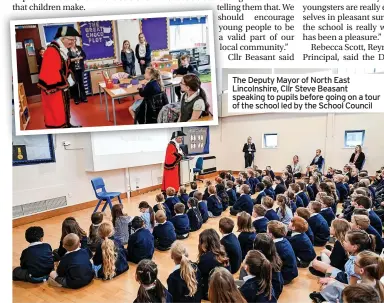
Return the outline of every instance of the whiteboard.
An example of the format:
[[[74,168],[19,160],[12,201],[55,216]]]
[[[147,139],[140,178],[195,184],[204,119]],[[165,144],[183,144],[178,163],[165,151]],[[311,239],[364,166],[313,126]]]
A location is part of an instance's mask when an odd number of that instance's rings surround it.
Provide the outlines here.
[[[133,130],[110,132],[101,132],[91,133],[91,144],[93,163],[93,171],[100,171],[117,169],[150,165],[163,163],[167,145],[170,140],[172,133],[176,129],[154,129],[148,130]]]

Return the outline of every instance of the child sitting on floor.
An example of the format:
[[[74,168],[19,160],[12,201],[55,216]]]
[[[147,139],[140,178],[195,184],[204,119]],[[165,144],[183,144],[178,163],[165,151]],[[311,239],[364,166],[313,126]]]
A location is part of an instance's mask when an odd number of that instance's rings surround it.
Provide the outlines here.
[[[253,216],[255,219],[253,222],[253,226],[255,229],[257,234],[258,233],[265,233],[267,230],[267,225],[269,221],[265,216],[266,212],[265,208],[261,205],[257,204],[253,207]]]
[[[115,230],[114,238],[118,240],[124,245],[128,244],[129,234],[129,226],[132,219],[132,218],[123,212],[123,205],[121,204],[115,204],[112,208],[111,215],[112,213],[112,223]]]
[[[333,197],[329,196],[325,196],[321,198],[320,197],[321,204],[321,208],[322,206],[320,213],[324,218],[327,222],[328,226],[331,226],[331,222],[335,219],[335,214],[332,209],[332,205],[333,206],[335,202]]]
[[[128,256],[127,260],[134,263],[138,263],[144,259],[152,259],[154,251],[154,238],[150,231],[145,228],[145,222],[141,217],[135,216],[132,221],[132,228],[134,232],[129,238],[127,252]]]
[[[249,185],[245,184],[243,184],[240,189],[240,197],[230,209],[230,214],[232,215],[236,215],[241,212],[245,210],[248,214],[252,215],[253,205],[253,201],[250,195],[250,189]]]
[[[197,191],[197,183],[195,182],[191,182],[190,186],[191,188],[191,192],[189,193],[189,197],[194,197],[194,193]]]
[[[153,209],[155,213],[159,210],[163,210],[165,212],[168,222],[172,217],[172,216],[171,212],[168,207],[164,202],[164,196],[161,192],[160,194],[157,194],[155,199],[156,199],[157,204],[153,207]]]
[[[179,191],[179,195],[178,197],[181,203],[183,203],[185,205],[185,209],[189,208],[187,206],[187,204],[189,197],[188,193],[187,195],[187,191],[185,187],[186,186],[180,186]]]
[[[321,207],[321,203],[316,201],[310,202],[309,209],[309,210],[311,214],[310,218],[308,220],[309,225],[314,234],[314,245],[317,246],[324,246],[329,240],[330,234],[328,224],[327,222],[321,214],[320,216]]]
[[[256,236],[256,233],[254,228],[252,224],[252,218],[248,213],[243,211],[237,215],[237,228],[238,228],[237,232],[239,232],[238,238],[240,245],[242,253],[242,260],[244,260],[245,256],[249,250],[252,250],[253,246],[253,242]]]
[[[155,222],[155,217],[153,209],[146,201],[142,201],[141,203],[140,201],[139,208],[140,212],[142,213],[141,216],[145,223],[145,228],[152,232]]]
[[[232,219],[228,218],[221,218],[219,222],[219,229],[222,236],[221,243],[224,247],[228,256],[231,268],[231,273],[236,273],[240,267],[242,260],[242,251],[239,242],[237,238],[233,233],[234,223]]]
[[[166,216],[163,210],[158,210],[155,216],[157,224],[154,228],[153,232],[154,242],[155,248],[156,248],[161,251],[164,251],[169,250],[172,244],[176,239],[176,235],[174,226],[171,222],[166,220]]]
[[[274,200],[272,198],[268,197],[264,197],[264,198],[262,201],[262,205],[266,210],[265,217],[270,221],[274,220],[278,220],[279,222],[279,218],[276,212],[273,208],[274,204]]]
[[[101,243],[101,239],[98,235],[98,229],[103,220],[103,213],[101,212],[95,212],[91,215],[91,219],[92,223],[89,229],[88,247],[89,247],[92,252],[94,252],[95,251],[97,246]]]
[[[209,217],[216,217],[220,216],[223,210],[223,206],[220,199],[217,195],[215,186],[211,185],[208,187],[208,191],[210,195],[207,200],[207,205],[209,213]]]
[[[198,208],[202,217],[203,221],[203,223],[207,222],[207,221],[209,217],[208,210],[207,201],[201,200],[203,199],[203,195],[201,192],[197,191],[196,193],[195,191],[194,198],[196,198],[198,201]]]
[[[190,225],[190,231],[192,232],[196,231],[200,229],[203,223],[203,219],[198,208],[198,200],[195,198],[189,198],[187,203],[188,207],[186,214],[188,217]]]
[[[190,224],[189,220],[188,215],[185,214],[185,207],[183,203],[177,203],[174,207],[175,212],[175,216],[171,219],[172,224],[174,225],[177,239],[185,239],[189,237],[190,228]]]
[[[20,260],[20,267],[16,267],[13,271],[13,281],[22,281],[34,283],[38,283],[48,279],[49,274],[54,268],[54,263],[51,246],[47,243],[43,243],[44,232],[42,228],[38,226],[34,226],[28,228],[25,233],[26,241],[30,243],[28,248],[24,249],[21,255]]]
[[[171,212],[172,216],[176,215],[175,214],[174,207],[174,205],[180,202],[179,198],[176,196],[176,192],[174,188],[170,187],[166,189],[166,193],[167,199],[166,197],[165,203],[168,207]]]

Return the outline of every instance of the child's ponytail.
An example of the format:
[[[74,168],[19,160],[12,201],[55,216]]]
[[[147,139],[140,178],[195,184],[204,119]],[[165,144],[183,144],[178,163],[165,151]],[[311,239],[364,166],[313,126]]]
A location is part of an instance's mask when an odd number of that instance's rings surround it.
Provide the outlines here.
[[[115,246],[115,242],[108,238],[113,235],[114,231],[112,225],[109,223],[102,223],[98,229],[98,233],[100,237],[103,241],[101,245],[103,265],[103,271],[105,280],[112,279],[115,275],[116,266],[115,265],[117,258],[117,252]]]
[[[375,253],[370,251],[363,251],[358,254],[359,262],[359,267],[363,268],[365,273],[368,277],[368,278],[376,280],[376,284],[375,287],[379,294],[382,301],[384,301],[384,285],[379,281],[384,275],[384,259]]]

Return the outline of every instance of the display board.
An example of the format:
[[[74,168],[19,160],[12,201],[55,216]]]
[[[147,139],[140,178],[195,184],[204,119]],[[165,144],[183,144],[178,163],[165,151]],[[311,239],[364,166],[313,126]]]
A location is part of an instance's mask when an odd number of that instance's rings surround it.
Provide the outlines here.
[[[87,57],[86,60],[91,60],[106,59],[115,58],[115,52],[114,31],[113,22],[109,20],[107,21],[93,21],[81,22],[79,23],[80,33],[82,36],[82,47]]]
[[[141,30],[150,46],[152,51],[159,50],[168,50],[169,46],[168,45],[168,22],[167,18],[149,18],[147,19],[143,19],[139,22],[141,22]]]
[[[203,126],[199,127],[195,127],[183,128],[183,132],[187,135],[183,138],[183,144],[187,145],[188,147],[188,155],[193,155],[208,154],[209,152],[210,139],[209,136],[209,126]]]

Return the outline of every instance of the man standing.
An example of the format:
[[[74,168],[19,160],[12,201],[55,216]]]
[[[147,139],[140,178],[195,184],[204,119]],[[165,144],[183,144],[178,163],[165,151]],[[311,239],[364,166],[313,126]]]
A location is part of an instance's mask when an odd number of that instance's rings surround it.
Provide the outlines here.
[[[51,42],[45,51],[39,76],[38,86],[41,90],[41,96],[44,114],[45,126],[48,128],[61,128],[80,127],[74,126],[70,123],[70,98],[69,87],[75,84],[74,79],[69,69],[70,60],[68,57],[68,49],[73,48],[76,42],[76,38],[81,36],[72,26],[61,26],[58,30],[54,38],[56,40]]]
[[[256,152],[256,148],[254,143],[252,143],[252,138],[248,136],[247,143],[245,143],[243,149],[245,161],[245,168],[251,167],[254,160],[254,153]]]
[[[171,140],[168,144],[166,151],[165,159],[164,164],[163,178],[162,187],[162,191],[165,192],[168,187],[173,187],[177,192],[180,186],[179,164],[183,157],[183,153],[179,146],[182,142],[182,137],[186,135],[181,131],[175,131],[172,135]]]

